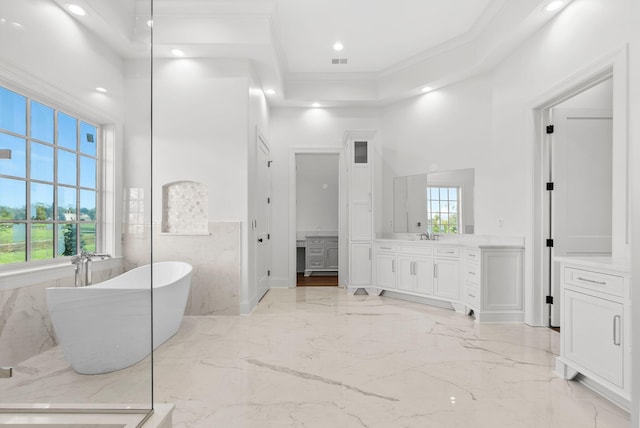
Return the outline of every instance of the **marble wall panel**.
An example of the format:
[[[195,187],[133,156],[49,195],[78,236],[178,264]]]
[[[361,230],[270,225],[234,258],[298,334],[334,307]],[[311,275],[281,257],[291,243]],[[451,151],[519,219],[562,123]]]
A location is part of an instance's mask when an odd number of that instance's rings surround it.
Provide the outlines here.
[[[74,286],[74,277],[72,269],[68,269],[68,273],[62,274],[51,274],[49,279],[45,279],[49,275],[44,271],[38,274],[39,281],[26,285],[14,288],[0,290],[0,366],[13,366],[52,347],[58,345],[49,315],[46,300],[46,291],[47,287]],[[103,267],[95,262],[93,273],[94,283],[106,280],[121,273],[122,265],[120,261],[115,260],[105,263]]]
[[[181,261],[189,263],[194,267],[190,294],[185,315],[239,315],[239,298],[241,275],[241,224],[237,222],[208,222],[209,235],[172,234],[160,233],[160,225],[153,225],[153,261]],[[144,237],[150,235],[148,225],[138,234],[127,233],[123,238],[124,265],[126,270],[149,263],[151,259],[150,244]],[[133,230],[126,227],[122,230]]]

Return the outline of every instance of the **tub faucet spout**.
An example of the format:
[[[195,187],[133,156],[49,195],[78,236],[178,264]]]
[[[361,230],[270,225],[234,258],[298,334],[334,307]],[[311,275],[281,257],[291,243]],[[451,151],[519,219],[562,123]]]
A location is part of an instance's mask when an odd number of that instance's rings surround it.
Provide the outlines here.
[[[107,253],[99,253],[93,252],[91,253],[87,253],[87,258],[91,259],[94,258],[99,258],[102,260],[106,259],[107,258],[111,258],[111,255]]]

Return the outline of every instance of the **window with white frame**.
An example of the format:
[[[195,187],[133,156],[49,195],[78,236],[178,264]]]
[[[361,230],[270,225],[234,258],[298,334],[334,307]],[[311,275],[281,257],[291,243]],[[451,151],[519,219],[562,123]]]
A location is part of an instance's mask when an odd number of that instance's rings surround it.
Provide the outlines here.
[[[0,86],[0,149],[3,155],[0,159],[0,265],[50,259],[74,255],[81,250],[96,251],[100,218],[96,209],[98,186],[97,173],[100,160],[98,146],[98,126],[6,88]]]
[[[459,232],[459,207],[460,187],[436,187],[428,186],[427,191],[428,223],[428,228],[431,232],[436,233],[454,234]]]

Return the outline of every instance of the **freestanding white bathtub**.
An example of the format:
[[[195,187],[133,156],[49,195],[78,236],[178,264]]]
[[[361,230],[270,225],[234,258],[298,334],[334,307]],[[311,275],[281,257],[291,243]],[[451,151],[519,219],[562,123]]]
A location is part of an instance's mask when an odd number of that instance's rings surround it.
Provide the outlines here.
[[[107,281],[84,287],[57,287],[47,288],[47,302],[53,326],[65,356],[75,371],[82,374],[97,374],[110,372],[128,367],[145,358],[151,352],[151,265],[146,265],[134,269]],[[153,345],[155,349],[175,334],[178,330],[182,321],[191,284],[192,265],[181,262],[153,262]]]

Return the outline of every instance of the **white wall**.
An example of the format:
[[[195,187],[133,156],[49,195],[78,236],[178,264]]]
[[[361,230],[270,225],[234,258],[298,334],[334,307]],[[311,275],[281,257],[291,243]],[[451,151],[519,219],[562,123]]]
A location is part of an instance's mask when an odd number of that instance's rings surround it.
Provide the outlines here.
[[[153,154],[149,140],[149,61],[133,60],[127,62],[126,77],[130,100],[127,104],[127,117],[124,185],[126,189],[136,188],[143,189],[144,195],[140,202],[145,215],[134,225],[125,210],[125,266],[138,265],[139,254],[144,254],[151,223],[158,225],[162,219],[162,186],[168,183],[185,180],[200,182],[207,186],[209,195],[208,218],[209,224],[216,222],[240,222],[239,239],[243,239],[237,247],[240,273],[239,283],[235,285],[236,296],[245,297],[249,289],[248,217],[249,213],[248,169],[250,156],[248,142],[250,138],[249,111],[249,63],[243,60],[175,59],[155,59],[153,65],[154,76],[153,89]],[[193,249],[201,247],[203,237],[182,237],[181,242],[191,241]],[[153,157],[153,208],[150,190],[151,177],[148,160]],[[211,282],[213,278],[206,278],[206,285],[214,291],[222,285]],[[129,210],[137,205],[134,200],[125,203]],[[256,113],[253,120],[253,128],[261,121]],[[169,240],[156,240],[153,245],[161,245]],[[202,265],[216,262],[199,260]],[[255,131],[250,135],[255,139]]]
[[[585,108],[606,109],[611,110],[613,107],[613,80],[610,78],[586,90],[555,106],[555,108]]]
[[[393,215],[393,177],[458,169],[475,168],[475,178],[476,194],[486,195],[491,193],[489,188],[491,177],[495,172],[485,167],[488,158],[497,154],[490,153],[491,139],[491,81],[489,76],[482,75],[439,90],[435,92],[425,94],[391,105],[386,108],[381,126],[383,132],[381,181],[382,189],[382,233],[390,233]],[[484,233],[490,226],[476,221],[475,233]],[[482,210],[484,204],[491,203],[485,199],[476,201],[476,210]]]
[[[273,202],[272,207],[273,218],[272,223],[272,283],[281,286],[295,286],[289,283],[289,223],[289,198],[296,195],[289,195],[289,181],[296,177],[289,177],[289,156],[291,148],[314,148],[343,147],[343,132],[350,129],[379,129],[381,113],[378,109],[353,108],[345,109],[300,108],[274,108],[271,112],[270,123],[272,156],[274,161],[272,175]]]
[[[542,324],[542,295],[537,293],[533,283],[534,255],[533,240],[539,238],[534,235],[533,175],[534,167],[533,131],[531,118],[534,103],[551,90],[579,73],[583,73],[602,58],[623,48],[628,38],[628,27],[629,1],[575,0],[551,22],[523,44],[494,71],[493,78],[492,132],[491,144],[486,149],[490,156],[486,157],[485,166],[487,172],[494,171],[485,177],[485,186],[478,187],[476,216],[478,227],[484,233],[498,234],[503,233],[524,235],[526,244],[525,281],[525,302],[527,310],[527,323]],[[504,218],[503,228],[498,225],[497,218]],[[617,206],[624,211],[624,203]],[[533,303],[539,308],[534,311]]]
[[[297,232],[338,232],[338,204],[339,190],[338,185],[339,167],[338,154],[297,154],[296,159],[296,197],[297,203],[296,228]]]

